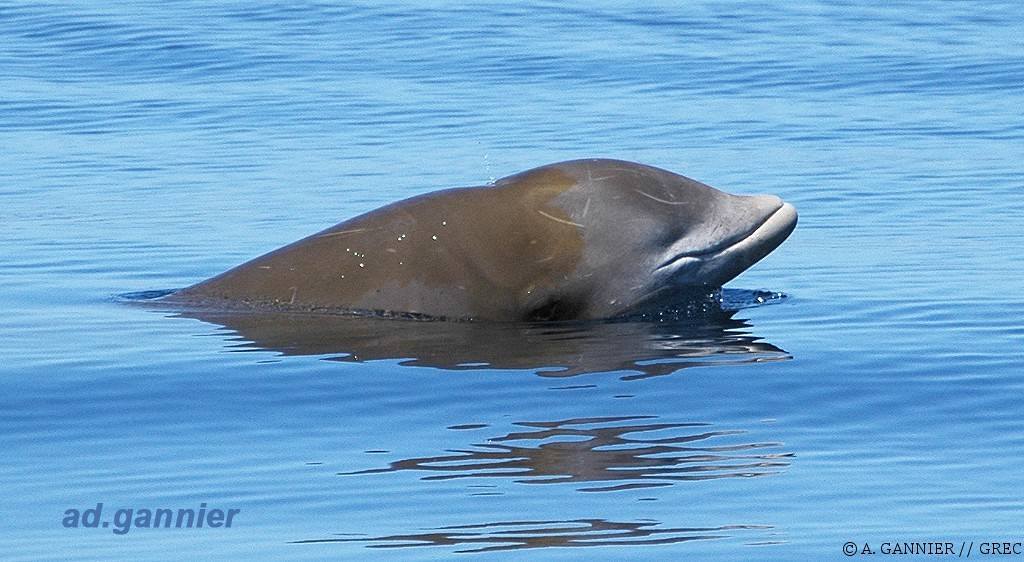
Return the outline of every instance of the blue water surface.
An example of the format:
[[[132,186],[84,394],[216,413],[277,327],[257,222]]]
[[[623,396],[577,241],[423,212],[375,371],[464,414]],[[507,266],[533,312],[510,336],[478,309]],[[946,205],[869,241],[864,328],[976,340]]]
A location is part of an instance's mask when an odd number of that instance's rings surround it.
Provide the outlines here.
[[[844,542],[879,551],[883,542],[1021,542],[1024,476],[1024,13],[1016,2],[797,2],[594,2],[574,7],[552,2],[294,3],[272,7],[243,2],[0,3],[0,449],[0,547],[6,560],[275,559],[842,560]],[[182,287],[381,204],[440,188],[478,184],[546,163],[598,155],[655,164],[736,193],[776,193],[800,209],[800,225],[786,244],[725,288],[731,309],[685,318],[612,323],[510,326],[283,315],[192,315],[140,305],[118,295]],[[116,510],[201,509],[239,510],[231,527],[158,529],[118,525]],[[100,505],[106,526],[67,528],[66,512]]]

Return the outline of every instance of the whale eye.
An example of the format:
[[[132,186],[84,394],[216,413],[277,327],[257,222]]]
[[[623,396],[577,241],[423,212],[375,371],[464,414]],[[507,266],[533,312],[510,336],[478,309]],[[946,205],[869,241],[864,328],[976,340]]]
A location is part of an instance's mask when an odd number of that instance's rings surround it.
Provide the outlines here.
[[[524,320],[529,321],[560,321],[576,319],[581,317],[586,307],[585,301],[582,299],[563,296],[556,296],[545,301],[539,306],[532,309],[525,315]]]

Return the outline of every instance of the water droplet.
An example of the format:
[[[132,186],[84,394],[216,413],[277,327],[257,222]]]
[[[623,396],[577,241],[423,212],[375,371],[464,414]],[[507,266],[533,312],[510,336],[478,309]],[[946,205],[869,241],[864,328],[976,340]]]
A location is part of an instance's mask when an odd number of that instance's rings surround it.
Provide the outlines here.
[[[436,241],[437,240],[437,236],[435,235],[433,235],[432,237],[433,238],[431,239]]]

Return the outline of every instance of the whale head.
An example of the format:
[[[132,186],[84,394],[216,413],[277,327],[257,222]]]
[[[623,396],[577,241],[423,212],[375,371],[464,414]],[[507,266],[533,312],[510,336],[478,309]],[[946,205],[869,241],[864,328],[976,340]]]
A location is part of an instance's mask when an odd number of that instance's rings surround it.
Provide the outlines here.
[[[579,291],[586,292],[587,317],[613,317],[651,301],[663,299],[684,288],[717,288],[734,278],[779,246],[795,228],[797,217],[796,208],[773,195],[733,195],[680,175],[658,168],[613,160],[580,160],[555,165],[575,180],[573,187],[560,194],[552,203],[563,211],[569,222],[578,225],[583,241],[583,256],[575,277]]]

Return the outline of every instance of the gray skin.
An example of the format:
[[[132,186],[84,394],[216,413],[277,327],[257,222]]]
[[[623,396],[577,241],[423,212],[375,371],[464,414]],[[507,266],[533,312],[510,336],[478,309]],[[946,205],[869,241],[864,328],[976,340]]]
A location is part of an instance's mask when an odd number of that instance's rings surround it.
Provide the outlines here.
[[[371,312],[499,321],[608,318],[624,314],[688,287],[720,287],[772,251],[793,231],[798,217],[794,208],[773,195],[735,196],[666,170],[619,160],[589,159],[552,164],[500,179],[490,186],[437,191],[390,204],[273,251],[172,295],[170,299],[202,307]]]

